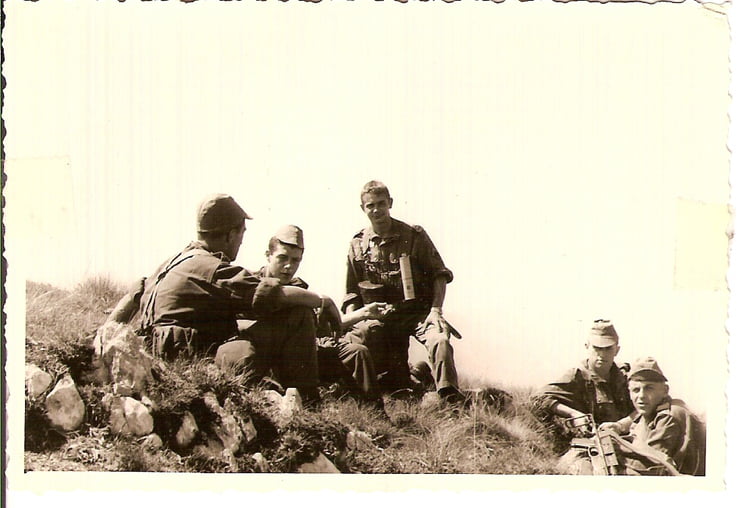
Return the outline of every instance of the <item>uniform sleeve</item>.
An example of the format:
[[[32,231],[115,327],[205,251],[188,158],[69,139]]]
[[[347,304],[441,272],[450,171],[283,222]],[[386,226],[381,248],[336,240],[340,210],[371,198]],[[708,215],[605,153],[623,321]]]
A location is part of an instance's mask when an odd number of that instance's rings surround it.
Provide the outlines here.
[[[144,293],[144,286],[146,278],[144,277],[139,279],[131,285],[126,294],[120,299],[111,313],[108,320],[123,323],[127,323],[131,321],[139,309],[141,299]]]
[[[577,374],[577,369],[570,369],[563,374],[559,379],[545,386],[539,391],[535,397],[537,407],[541,410],[546,411],[550,411],[551,406],[556,403],[561,403],[577,410],[585,412],[584,403],[584,394],[585,388],[581,380]]]
[[[684,438],[685,430],[679,421],[669,413],[664,412],[656,414],[654,422],[654,427],[648,434],[645,444],[653,448],[662,452],[673,459],[680,448]]]
[[[433,281],[439,277],[445,277],[447,284],[453,280],[453,273],[445,265],[438,251],[434,245],[426,231],[420,227],[414,243],[413,252],[419,260],[425,271],[429,274]]]
[[[359,292],[359,288],[358,284],[364,279],[364,275],[358,272],[355,262],[355,255],[353,245],[350,243],[347,259],[346,293],[342,306],[342,310],[345,311],[348,306],[353,304],[355,308],[359,308],[363,306],[363,301]]]
[[[217,269],[214,275],[214,283],[222,290],[228,292],[230,304],[233,308],[234,313],[244,315],[251,319],[256,319],[281,309],[281,285],[279,279],[258,277],[241,267],[228,264],[222,264]]]

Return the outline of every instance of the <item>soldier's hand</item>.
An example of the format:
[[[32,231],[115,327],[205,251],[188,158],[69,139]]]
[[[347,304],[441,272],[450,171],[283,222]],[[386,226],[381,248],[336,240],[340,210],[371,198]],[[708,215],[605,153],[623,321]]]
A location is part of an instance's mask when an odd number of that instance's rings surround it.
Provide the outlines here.
[[[441,333],[447,332],[449,328],[447,323],[444,318],[442,314],[442,310],[436,307],[433,307],[427,316],[424,321],[419,327],[417,333],[422,334],[428,329],[430,325],[435,326],[437,330]]]
[[[389,305],[385,303],[377,302],[373,302],[365,305],[362,309],[362,315],[364,319],[381,319],[391,310]]]

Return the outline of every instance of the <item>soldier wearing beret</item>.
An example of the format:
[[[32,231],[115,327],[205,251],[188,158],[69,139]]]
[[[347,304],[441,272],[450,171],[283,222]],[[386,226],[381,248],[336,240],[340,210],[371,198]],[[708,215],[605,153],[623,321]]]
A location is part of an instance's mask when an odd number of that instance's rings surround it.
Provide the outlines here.
[[[681,474],[701,476],[705,475],[705,429],[703,423],[689,410],[684,402],[670,397],[667,380],[655,359],[651,357],[636,359],[629,373],[628,384],[631,399],[635,407],[635,413],[616,422],[604,423],[600,426],[601,430],[611,429],[620,434],[627,434],[626,439],[638,447],[646,446],[661,453]],[[625,474],[636,475],[656,475],[665,473],[663,468],[635,455],[624,457]]]
[[[443,316],[442,308],[447,285],[453,278],[452,272],[445,266],[441,257],[425,230],[418,226],[411,226],[390,216],[393,201],[387,188],[382,182],[372,181],[366,184],[360,194],[360,207],[369,220],[370,226],[358,232],[351,241],[349,249],[345,300],[343,306],[347,314],[371,302],[385,302],[394,309],[381,319],[369,319],[356,324],[348,335],[351,342],[364,344],[370,349],[383,389],[390,392],[410,387],[410,373],[408,361],[409,337],[413,336],[426,346],[436,387],[442,398],[456,401],[465,399],[459,390],[452,346],[449,341],[451,329]]]
[[[368,348],[364,345],[335,340],[337,334],[333,333],[334,337],[330,338],[324,343],[319,341],[317,348],[320,380],[332,382],[343,379],[346,385],[356,393],[365,401],[372,402],[381,407],[382,403],[372,360]],[[279,280],[282,285],[297,287],[307,289],[308,285],[305,281],[295,276],[304,255],[304,239],[302,229],[293,225],[286,225],[281,227],[269,241],[266,256],[268,263],[254,274],[261,279],[271,277]],[[371,303],[356,311],[342,316],[341,327],[345,329],[362,320],[380,317],[385,311],[385,304]],[[316,317],[320,323],[318,329],[331,330],[330,317],[322,308]],[[257,325],[248,328],[248,333],[255,334]]]
[[[333,301],[301,288],[283,285],[275,278],[259,277],[239,266],[233,265],[244,237],[246,220],[251,218],[230,195],[214,194],[206,198],[199,206],[197,216],[197,239],[160,265],[151,277],[141,279],[118,304],[109,319],[128,323],[140,309],[141,314],[140,331],[152,345],[155,354],[170,359],[180,356],[216,356],[217,361],[232,363],[240,362],[249,357],[248,351],[258,349],[272,364],[282,386],[298,388],[304,399],[317,399],[318,371],[315,337],[315,326],[310,309],[323,307],[334,322],[340,322],[340,314]],[[262,323],[269,335],[249,340],[237,340],[239,333],[237,318],[244,316]],[[249,374],[261,375],[254,364],[248,364]]]

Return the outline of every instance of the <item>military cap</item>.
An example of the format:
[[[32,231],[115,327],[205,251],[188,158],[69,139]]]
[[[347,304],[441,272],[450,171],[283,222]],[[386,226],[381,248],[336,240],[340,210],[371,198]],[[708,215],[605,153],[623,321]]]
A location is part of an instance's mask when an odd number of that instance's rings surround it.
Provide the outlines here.
[[[631,367],[631,369],[628,375],[628,379],[636,379],[646,381],[667,381],[667,380],[655,359],[651,357],[638,358]]]
[[[593,322],[589,332],[588,341],[592,346],[601,347],[607,347],[618,344],[619,338],[613,324],[608,320],[598,319]]]
[[[304,250],[303,232],[298,226],[292,225],[284,225],[273,235],[279,242],[297,247]]]
[[[198,208],[197,219],[197,231],[201,233],[208,233],[231,229],[239,225],[246,219],[252,219],[236,202],[232,197],[226,194],[212,194],[203,201]]]

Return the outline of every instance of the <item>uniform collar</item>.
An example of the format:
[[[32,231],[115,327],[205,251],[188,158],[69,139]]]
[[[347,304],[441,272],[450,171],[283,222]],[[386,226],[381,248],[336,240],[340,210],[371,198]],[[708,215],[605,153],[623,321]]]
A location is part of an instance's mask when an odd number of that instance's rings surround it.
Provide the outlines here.
[[[584,376],[588,379],[595,381],[607,382],[613,379],[612,373],[613,369],[616,369],[616,366],[613,364],[609,371],[610,376],[608,377],[611,379],[605,379],[598,375],[594,370],[590,368],[588,363],[588,359],[582,361],[583,366]]]
[[[657,406],[656,410],[652,419],[645,421],[649,428],[654,428],[656,418],[655,417],[658,413],[669,412],[671,408],[671,398],[668,394],[663,401]],[[642,414],[637,414],[633,419],[634,424],[640,421],[645,420],[645,416]]]
[[[222,252],[213,252],[209,251],[203,243],[195,240],[191,241],[183,251],[183,252],[187,252],[191,250],[201,250],[208,253],[213,256],[227,263],[231,263],[231,260]]]
[[[393,238],[397,238],[401,235],[402,229],[402,222],[392,217],[391,218],[392,222],[391,229],[388,235],[383,236],[376,234],[374,230],[371,225],[364,229],[363,240],[365,244],[369,244],[370,240],[378,238],[384,240],[392,239]]]

